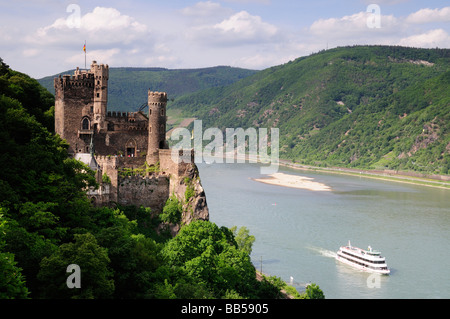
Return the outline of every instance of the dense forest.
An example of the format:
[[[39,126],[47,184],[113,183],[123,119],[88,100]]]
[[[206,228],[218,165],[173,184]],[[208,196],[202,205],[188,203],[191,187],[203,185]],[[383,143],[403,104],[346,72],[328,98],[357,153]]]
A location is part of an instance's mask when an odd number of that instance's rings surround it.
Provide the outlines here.
[[[0,155],[0,273],[0,299],[26,298],[41,299],[87,299],[199,298],[281,298],[281,289],[286,289],[286,284],[276,277],[266,277],[257,281],[256,271],[250,260],[251,243],[255,240],[246,229],[230,229],[205,221],[195,221],[188,225],[184,225],[176,236],[172,237],[163,231],[157,232],[157,226],[172,215],[174,203],[168,202],[161,217],[152,215],[148,208],[138,207],[94,208],[83,191],[89,186],[97,186],[93,171],[80,162],[69,157],[67,153],[67,143],[52,132],[54,97],[35,80],[24,74],[11,70],[0,58],[0,143],[4,149]],[[77,264],[81,270],[81,289],[69,289],[67,285],[68,274],[67,266]],[[313,285],[303,294],[293,293],[300,298],[324,298],[318,286]]]
[[[203,128],[218,127],[225,132],[225,128],[278,127],[280,131],[280,157],[305,165],[349,167],[367,169],[384,169],[441,174],[450,174],[450,49],[421,49],[392,46],[356,46],[331,49],[300,58],[285,64],[267,69],[227,86],[214,88],[182,96],[170,104],[170,108],[181,110],[186,117],[195,117],[203,120]]]

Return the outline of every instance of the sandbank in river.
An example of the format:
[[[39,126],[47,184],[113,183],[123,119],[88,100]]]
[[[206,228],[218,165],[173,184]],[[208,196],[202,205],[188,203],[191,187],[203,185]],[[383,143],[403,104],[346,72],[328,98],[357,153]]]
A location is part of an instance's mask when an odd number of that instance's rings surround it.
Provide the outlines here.
[[[331,191],[331,188],[325,184],[313,181],[313,178],[295,175],[291,175],[282,173],[275,173],[268,176],[270,177],[266,178],[253,179],[256,181],[263,183],[280,186],[294,188],[303,189],[307,189],[313,191]]]

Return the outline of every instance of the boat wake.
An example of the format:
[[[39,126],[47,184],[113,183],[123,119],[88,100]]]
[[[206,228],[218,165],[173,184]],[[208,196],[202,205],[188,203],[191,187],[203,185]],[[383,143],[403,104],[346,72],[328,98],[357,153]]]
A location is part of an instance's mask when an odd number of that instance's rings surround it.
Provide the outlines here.
[[[322,248],[318,247],[310,246],[307,248],[321,255],[322,256],[331,258],[335,258],[336,256],[336,252]]]

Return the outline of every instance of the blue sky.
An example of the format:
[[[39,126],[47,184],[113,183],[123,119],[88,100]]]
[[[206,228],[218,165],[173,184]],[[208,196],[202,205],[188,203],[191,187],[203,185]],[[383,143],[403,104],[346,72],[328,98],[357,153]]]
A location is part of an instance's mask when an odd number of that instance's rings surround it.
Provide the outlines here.
[[[155,1],[131,0],[120,1],[116,0],[104,1],[18,0],[10,1],[0,0],[0,57],[13,68],[37,78],[53,74],[79,66],[84,67],[83,43],[87,42],[87,61],[96,60],[114,67],[127,66],[142,67],[192,68],[226,65],[255,69],[261,69],[285,63],[296,58],[327,48],[349,45],[377,44],[450,48],[450,2],[442,0],[421,1],[413,0],[320,0],[313,1],[261,0],[213,0],[203,1],[177,0]]]

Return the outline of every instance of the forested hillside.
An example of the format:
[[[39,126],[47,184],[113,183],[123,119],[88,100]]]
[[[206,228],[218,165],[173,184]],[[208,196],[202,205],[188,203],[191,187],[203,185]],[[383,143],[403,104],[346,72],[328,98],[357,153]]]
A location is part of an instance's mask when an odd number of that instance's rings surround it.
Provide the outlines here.
[[[390,46],[357,46],[338,48],[320,52],[285,64],[267,69],[226,87],[215,88],[181,97],[171,104],[170,108],[182,110],[186,117],[196,117],[203,120],[203,127],[235,128],[240,127],[277,127],[281,130],[280,153],[282,158],[309,165],[351,167],[367,169],[387,169],[444,174],[449,174],[450,165],[450,49],[420,49]]]
[[[153,91],[163,91],[168,93],[170,99],[175,99],[185,94],[195,92],[213,87],[229,85],[243,78],[256,73],[258,71],[222,66],[208,68],[194,69],[171,70],[160,68],[110,68],[108,87],[108,111],[136,111],[141,106],[147,102],[147,95],[149,88]],[[54,93],[53,80],[57,75],[53,75],[38,80],[48,91]],[[62,72],[61,74],[73,74],[73,70]]]
[[[50,124],[53,120],[53,96],[27,75],[11,70],[0,58],[0,144],[3,148],[0,158],[0,299],[33,298],[69,299],[102,298],[128,299],[145,298],[279,298],[282,281],[274,277],[259,281],[250,259],[248,245],[253,239],[206,221],[196,221],[182,227],[177,236],[171,237],[160,216],[153,214],[149,209],[134,207],[96,208],[91,205],[85,193],[87,186],[97,187],[93,171],[80,162],[68,157],[66,142],[54,134]],[[69,289],[67,267],[74,264],[81,268],[81,288]],[[168,201],[164,213],[170,214],[174,207],[173,203]]]

